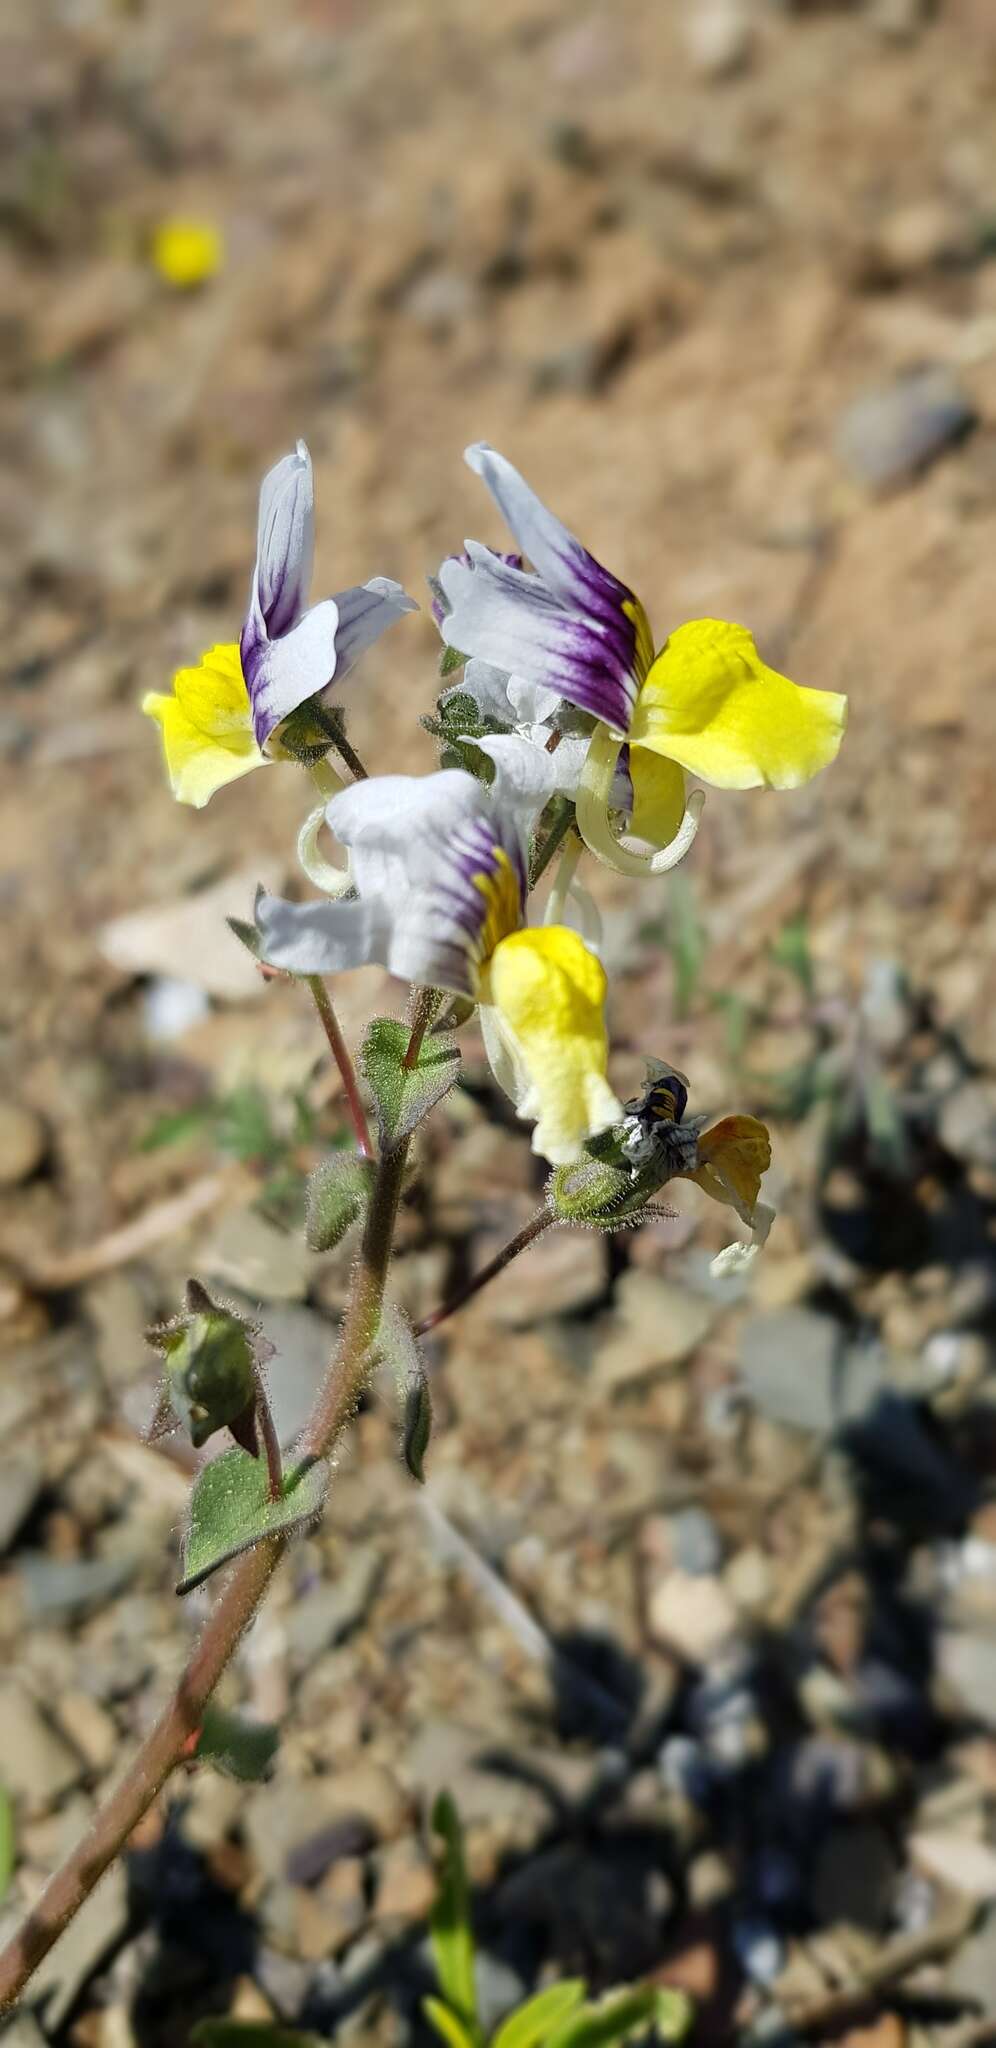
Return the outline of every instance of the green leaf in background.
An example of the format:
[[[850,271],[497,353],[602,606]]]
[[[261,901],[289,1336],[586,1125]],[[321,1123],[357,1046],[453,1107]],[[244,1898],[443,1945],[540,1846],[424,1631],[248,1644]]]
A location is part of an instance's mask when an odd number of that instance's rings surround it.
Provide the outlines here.
[[[586,1985],[584,1979],[564,1980],[536,1994],[505,2019],[493,2038],[491,2048],[545,2048],[553,2028],[575,2010],[585,1997]]]
[[[461,1829],[455,1805],[448,1793],[440,1792],[434,1804],[431,1820],[432,1829],[444,1845],[436,1899],[430,1915],[430,1938],[439,1985],[447,2004],[463,2024],[473,2044],[481,2040],[474,1973],[474,1946]]]
[[[269,2022],[246,2022],[234,2020],[209,2018],[200,2021],[193,2028],[189,2037],[190,2048],[327,2048],[327,2044],[315,2035]]]
[[[669,2041],[679,2041],[688,2030],[692,2015],[690,2004],[680,1993],[659,1990],[651,1985],[609,1992],[595,2003],[585,2006],[580,2013],[571,2014],[547,2036],[545,2048],[599,2048],[631,2038],[639,2038],[653,2028]]]
[[[803,911],[785,922],[771,945],[771,954],[774,960],[789,971],[799,983],[807,997],[811,997],[814,990],[814,974],[809,940],[808,919]]]
[[[210,1702],[205,1709],[195,1755],[197,1760],[212,1764],[224,1774],[243,1782],[259,1782],[267,1776],[279,1746],[279,1731],[270,1724],[253,1722],[243,1715],[230,1712]]]
[[[253,1458],[241,1449],[232,1449],[208,1464],[198,1477],[191,1496],[189,1523],[183,1550],[184,1574],[176,1589],[180,1595],[192,1590],[215,1570],[268,1535],[290,1531],[312,1520],[321,1510],[329,1475],[327,1463],[320,1461],[297,1467],[285,1473],[282,1496],[277,1502],[269,1499],[266,1460]]]
[[[334,1153],[321,1162],[309,1179],[307,1191],[306,1241],[312,1251],[325,1252],[334,1248],[366,1208],[375,1172],[374,1161],[344,1153]]]
[[[467,2027],[447,2005],[432,1997],[425,1997],[422,2002],[422,2011],[448,2048],[477,2048],[479,2035]]]
[[[460,1056],[455,1041],[447,1034],[425,1036],[415,1064],[409,1071],[403,1064],[410,1037],[409,1027],[398,1019],[376,1018],[371,1023],[360,1056],[360,1067],[375,1097],[382,1146],[390,1150],[406,1137],[451,1088],[459,1072]]]
[[[667,944],[673,963],[675,979],[674,1004],[676,1017],[683,1018],[688,1014],[699,987],[707,949],[707,939],[705,929],[696,909],[693,886],[689,877],[676,871],[669,879],[667,934]]]
[[[16,1858],[16,1847],[13,1803],[7,1787],[0,1782],[0,1901],[6,1894],[13,1874]]]

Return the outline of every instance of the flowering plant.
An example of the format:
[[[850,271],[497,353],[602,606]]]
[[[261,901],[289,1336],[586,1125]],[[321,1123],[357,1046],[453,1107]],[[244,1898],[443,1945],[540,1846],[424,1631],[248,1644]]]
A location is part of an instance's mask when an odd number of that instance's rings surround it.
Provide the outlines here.
[[[440,743],[440,767],[423,775],[368,775],[346,735],[339,690],[365,649],[417,606],[396,581],[381,576],[309,605],[315,535],[311,457],[301,441],[262,480],[256,553],[239,640],[214,647],[142,704],[160,729],[167,772],[177,800],[198,807],[253,769],[281,762],[307,779],[310,794],[297,845],[303,879],[316,893],[289,900],[260,891],[252,921],[233,925],[264,971],[299,978],[309,990],[342,1078],[356,1144],[323,1162],[309,1187],[308,1242],[321,1250],[355,1229],[359,1248],[336,1350],[291,1464],[284,1467],[266,1396],[267,1339],[192,1279],[181,1312],[149,1334],[165,1362],[160,1422],[182,1423],[197,1446],[219,1431],[232,1440],[201,1472],[192,1492],[179,1592],[228,1567],[215,1608],[172,1698],[81,1848],[68,1859],[0,1962],[0,2003],[14,1995],[109,1864],[174,1766],[216,1743],[218,1715],[209,1698],[293,1533],[320,1515],[335,1446],[378,1362],[388,1361],[398,1380],[407,1468],[421,1479],[433,1418],[419,1340],[547,1230],[564,1224],[611,1232],[653,1214],[660,1189],[685,1178],[735,1213],[748,1234],[719,1257],[722,1270],[752,1259],[773,1220],[760,1192],[771,1151],[766,1127],[752,1116],[688,1114],[688,1082],[651,1051],[644,1089],[624,1104],[612,1086],[600,917],[580,868],[586,854],[631,878],[657,878],[686,854],[698,826],[704,796],[687,777],[720,789],[797,787],[832,761],[842,740],[845,700],[797,685],[766,666],[745,626],[709,619],[677,624],[657,650],[641,602],[552,515],[505,459],[482,443],[466,451],[522,551],[501,554],[471,539],[429,579],[446,687],[425,723]],[[476,1014],[491,1070],[551,1170],[537,1215],[459,1294],[412,1325],[385,1298],[396,1213],[417,1129],[459,1076],[459,1033]],[[374,1018],[355,1066],[337,1021],[329,982],[372,961],[412,984],[407,1019]],[[328,832],[342,854],[330,860],[321,840]]]

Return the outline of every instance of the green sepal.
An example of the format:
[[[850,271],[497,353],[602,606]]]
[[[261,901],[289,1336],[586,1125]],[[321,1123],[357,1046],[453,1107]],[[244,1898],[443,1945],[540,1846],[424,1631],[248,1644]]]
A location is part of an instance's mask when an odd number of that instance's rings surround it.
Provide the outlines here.
[[[231,1426],[254,1412],[257,1392],[258,1330],[223,1304],[215,1302],[196,1279],[187,1282],[184,1311],[166,1323],[148,1330],[147,1341],[162,1354],[165,1364],[167,1393],[173,1412],[188,1432],[195,1448],[199,1448],[219,1429]]]
[[[276,734],[271,736],[269,744],[270,751],[277,756],[288,756],[306,766],[324,758],[335,739],[338,726],[334,716],[323,707],[318,699],[310,699],[297,706],[281,724]]]
[[[475,2044],[480,2038],[474,1966],[474,1942],[470,1919],[469,1893],[463,1853],[462,1831],[453,1798],[445,1791],[436,1796],[430,1823],[443,1846],[437,1893],[429,1921],[431,1946],[440,1989],[447,2004]]]
[[[585,1997],[587,1987],[584,1979],[572,1979],[555,1984],[536,1994],[509,2015],[499,2027],[491,2042],[491,2048],[544,2048],[554,2026],[561,2022],[579,2006]]]
[[[369,1199],[375,1172],[374,1161],[346,1153],[333,1153],[312,1173],[307,1184],[305,1237],[310,1250],[321,1253],[329,1251],[339,1244],[347,1231],[365,1210]]]
[[[244,1782],[260,1782],[268,1776],[279,1746],[279,1730],[270,1724],[253,1722],[243,1715],[231,1712],[210,1701],[204,1710],[195,1755],[196,1761],[210,1763],[223,1774]]]
[[[660,1175],[653,1171],[634,1174],[630,1166],[619,1166],[611,1160],[593,1158],[590,1153],[581,1160],[555,1168],[547,1184],[546,1201],[559,1221],[611,1232],[638,1218],[660,1184]]]
[[[196,1587],[221,1566],[272,1534],[287,1534],[313,1520],[321,1511],[330,1472],[325,1461],[306,1462],[285,1473],[280,1499],[269,1499],[267,1461],[250,1457],[240,1449],[230,1450],[212,1461],[199,1475],[191,1495],[189,1522],[183,1546],[183,1576],[176,1589],[181,1596]]]
[[[441,680],[445,680],[465,664],[467,657],[458,649],[448,646],[444,646],[439,662],[439,676]]]
[[[360,1055],[360,1066],[375,1098],[382,1149],[391,1150],[408,1136],[445,1095],[458,1076],[460,1060],[459,1049],[450,1034],[426,1034],[413,1067],[405,1068],[404,1061],[411,1034],[409,1027],[398,1019],[375,1018],[371,1023]]]

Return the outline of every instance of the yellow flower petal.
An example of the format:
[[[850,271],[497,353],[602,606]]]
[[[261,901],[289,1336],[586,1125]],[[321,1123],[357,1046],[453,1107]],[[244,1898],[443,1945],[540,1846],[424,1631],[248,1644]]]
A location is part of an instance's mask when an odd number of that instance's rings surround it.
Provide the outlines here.
[[[576,825],[585,843],[601,862],[630,877],[643,878],[668,871],[684,856],[694,839],[704,798],[702,792],[694,792],[679,815],[679,822],[670,839],[657,845],[655,852],[636,852],[618,840],[609,817],[610,798],[622,741],[604,723],[596,725],[583,768],[576,801]],[[641,775],[634,750],[630,752],[631,771],[635,772],[634,795],[642,826],[641,837],[659,829],[670,829],[672,793],[676,786],[672,778],[677,777],[683,790],[683,777],[673,763],[666,763],[664,775],[655,776],[652,769],[644,780],[642,798],[637,783]]]
[[[606,1078],[607,1042],[604,1014],[606,979],[602,966],[576,933],[562,925],[517,931],[500,940],[481,978],[481,1003],[493,1005],[496,1022],[509,1043],[513,1066],[524,1079],[517,1103],[520,1115],[537,1119],[532,1148],[556,1165],[577,1159],[584,1141],[621,1117],[621,1106]]]
[[[177,289],[190,289],[204,282],[217,273],[223,261],[224,247],[220,232],[211,222],[192,218],[174,217],[162,221],[153,232],[151,252],[153,264],[165,281]]]
[[[698,1141],[699,1168],[688,1175],[712,1198],[735,1209],[745,1222],[751,1223],[758,1201],[762,1176],[770,1164],[771,1150],[769,1132],[764,1124],[751,1116],[728,1116],[701,1134]]]
[[[752,636],[743,626],[706,619],[690,622],[673,632],[651,667],[635,705],[629,737],[632,745],[659,752],[718,787],[747,788],[764,784],[789,789],[807,781],[837,756],[846,721],[846,697],[798,686],[762,663]]]
[[[630,753],[629,767],[634,797],[634,804],[629,830],[633,836],[655,847],[667,847],[677,836],[685,815],[685,779],[683,771],[674,761],[648,749],[634,747]]]
[[[198,667],[179,671],[174,679],[175,695],[149,692],[142,701],[142,710],[160,724],[171,787],[177,800],[201,808],[218,788],[267,763],[254,737],[249,701],[236,644],[214,647],[204,656]]]

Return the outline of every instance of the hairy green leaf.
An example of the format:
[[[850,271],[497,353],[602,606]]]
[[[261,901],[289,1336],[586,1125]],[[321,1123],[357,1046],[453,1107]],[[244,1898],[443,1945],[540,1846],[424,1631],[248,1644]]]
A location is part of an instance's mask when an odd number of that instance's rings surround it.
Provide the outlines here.
[[[269,1535],[290,1531],[309,1522],[320,1512],[328,1480],[328,1467],[322,1460],[299,1466],[285,1473],[281,1499],[270,1501],[266,1460],[253,1458],[241,1449],[232,1449],[211,1462],[199,1475],[191,1496],[189,1522],[183,1549],[183,1576],[176,1589],[180,1595],[191,1590],[222,1565]]]
[[[493,2038],[490,2048],[545,2048],[552,2029],[574,2011],[584,1998],[587,1986],[582,1978],[558,1983],[536,1994],[506,2018]]]
[[[360,1056],[360,1067],[375,1097],[382,1147],[391,1149],[407,1136],[452,1087],[459,1070],[460,1056],[455,1041],[447,1034],[425,1036],[414,1065],[409,1069],[403,1064],[410,1038],[409,1026],[397,1019],[375,1018],[371,1023]]]
[[[365,1210],[371,1189],[375,1170],[374,1161],[345,1153],[334,1153],[322,1162],[310,1177],[307,1189],[306,1241],[313,1251],[326,1252],[338,1245],[348,1230]]]
[[[474,1971],[474,1946],[461,1829],[455,1805],[449,1794],[441,1791],[434,1804],[431,1821],[433,1831],[442,1840],[443,1850],[437,1895],[430,1916],[430,1938],[439,1985],[447,2003],[469,2031],[472,2043],[480,2039]]]

